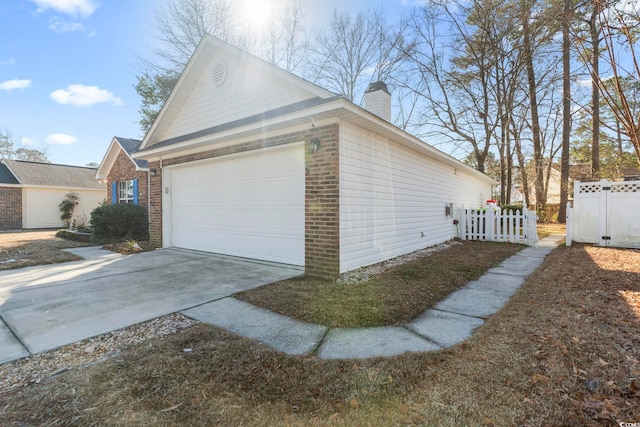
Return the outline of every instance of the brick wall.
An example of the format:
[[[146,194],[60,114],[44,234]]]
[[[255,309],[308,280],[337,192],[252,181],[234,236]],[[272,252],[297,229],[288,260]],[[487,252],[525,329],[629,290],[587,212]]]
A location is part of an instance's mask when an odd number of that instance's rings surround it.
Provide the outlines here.
[[[112,199],[112,182],[117,181],[123,181],[127,180],[138,179],[138,195],[139,205],[148,208],[148,181],[147,172],[141,171],[136,171],[135,164],[124,151],[120,150],[120,151],[114,164],[108,174],[107,191],[107,199],[110,203]]]
[[[305,270],[307,274],[323,277],[334,278],[339,275],[339,254],[340,250],[339,231],[339,147],[338,125],[331,125],[306,132],[305,137],[306,145],[305,158],[306,164],[305,195]],[[308,141],[312,138],[320,138],[320,149],[314,153],[310,151]]]
[[[154,169],[157,171],[156,176],[150,176],[150,188],[149,225],[150,243],[157,247],[162,247],[162,195],[163,191],[162,179],[162,175],[159,161],[155,162],[150,162],[149,165],[150,170]]]
[[[308,274],[333,278],[339,274],[339,196],[338,125],[331,125],[261,140],[257,140],[228,147],[219,148],[163,161],[163,166],[167,166],[263,148],[277,146],[296,142],[305,141],[305,163],[306,169],[305,186],[306,190],[305,205],[305,269]],[[159,162],[150,163],[150,169],[158,169],[158,175],[151,178],[150,234],[152,243],[162,246],[162,186]],[[308,142],[313,138],[319,138],[321,148],[315,153],[311,153]]]
[[[22,227],[22,188],[12,187],[0,187],[0,230],[20,230]]]

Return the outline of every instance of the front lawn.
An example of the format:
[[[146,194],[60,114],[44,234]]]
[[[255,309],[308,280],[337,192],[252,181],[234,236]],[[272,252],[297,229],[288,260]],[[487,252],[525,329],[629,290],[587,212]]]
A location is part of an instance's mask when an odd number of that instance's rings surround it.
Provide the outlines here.
[[[408,322],[452,292],[469,282],[478,278],[486,271],[522,249],[523,245],[470,241],[456,241],[447,248],[388,270],[363,283],[347,284],[305,276],[279,282],[236,294],[236,298],[300,320],[332,327],[367,327],[399,324]]]
[[[494,314],[468,341],[442,351],[367,360],[327,361],[312,357],[287,356],[258,343],[205,325],[198,325],[174,335],[125,349],[111,359],[81,367],[29,386],[0,392],[0,426],[74,425],[134,426],[367,426],[548,426],[615,426],[640,420],[640,251],[576,245],[556,248],[499,313]],[[19,364],[20,369],[29,369],[29,362]],[[455,246],[464,254],[465,246]]]
[[[57,237],[55,229],[45,231],[30,231],[4,232],[0,233],[0,270],[20,268],[28,266],[57,263],[80,260],[81,258],[70,253],[62,251],[61,249],[88,246],[92,245],[91,244],[67,240]]]

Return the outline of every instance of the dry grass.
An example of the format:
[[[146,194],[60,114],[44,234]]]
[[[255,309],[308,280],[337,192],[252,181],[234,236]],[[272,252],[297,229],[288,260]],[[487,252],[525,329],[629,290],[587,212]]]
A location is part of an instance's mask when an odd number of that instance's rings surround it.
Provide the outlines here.
[[[4,232],[0,233],[0,270],[12,269],[35,265],[58,263],[79,260],[81,258],[69,253],[59,250],[61,249],[86,246],[90,246],[90,244],[66,240],[61,238],[55,237],[56,231],[49,230],[45,231],[36,231]]]
[[[520,245],[471,241],[466,241],[386,271],[366,282],[355,284],[343,284],[311,277],[294,278],[236,294],[236,298],[303,321],[334,327],[368,327],[406,323],[456,290],[470,281],[479,278],[487,269],[492,268],[524,247]]]
[[[112,360],[69,372],[43,383],[0,395],[0,424],[4,426],[22,425],[187,426],[240,425],[260,426],[311,425],[351,426],[407,425],[532,426],[545,425],[590,426],[614,426],[621,422],[640,422],[640,252],[577,245],[557,248],[502,310],[490,318],[470,340],[446,351],[361,361],[323,361],[313,357],[289,357],[260,345],[203,324],[165,339],[131,348]]]
[[[566,225],[558,223],[538,223],[537,226],[538,236],[540,240],[552,234],[557,234],[566,235]]]

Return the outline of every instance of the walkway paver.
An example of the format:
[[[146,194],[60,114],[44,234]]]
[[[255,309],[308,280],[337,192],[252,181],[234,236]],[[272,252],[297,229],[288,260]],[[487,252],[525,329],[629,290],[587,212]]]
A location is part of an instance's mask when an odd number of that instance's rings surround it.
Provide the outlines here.
[[[392,326],[364,328],[338,328],[330,331],[318,351],[318,357],[325,359],[354,359],[376,357],[387,357],[399,355],[408,351],[413,352],[424,352],[443,349],[439,345],[425,339],[402,327]]]
[[[476,281],[470,282],[406,325],[369,328],[340,328],[328,330],[322,326],[299,322],[261,308],[230,298],[210,303],[182,312],[191,317],[261,342],[285,353],[298,355],[315,353],[322,359],[352,359],[395,356],[408,352],[423,352],[440,350],[467,340],[477,328],[484,324],[484,319],[499,311],[525,281],[527,277],[537,269],[562,239],[563,235],[552,235],[539,242],[538,246],[526,248],[490,270]]]
[[[236,299],[229,297],[183,311],[185,315],[202,322],[209,323],[242,336],[254,339],[282,352],[293,355],[301,355],[308,354],[315,350],[326,332],[328,328],[323,326],[301,322],[290,318]]]
[[[407,325],[409,329],[444,348],[452,346],[469,338],[477,328],[484,324],[484,320],[476,317],[441,311],[435,309],[431,309],[426,311]]]

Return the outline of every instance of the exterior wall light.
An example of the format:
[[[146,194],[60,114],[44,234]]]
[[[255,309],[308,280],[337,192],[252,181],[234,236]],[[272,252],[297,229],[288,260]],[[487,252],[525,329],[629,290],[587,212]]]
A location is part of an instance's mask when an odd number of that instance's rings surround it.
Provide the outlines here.
[[[311,138],[309,142],[310,151],[313,153],[317,152],[319,150],[320,146],[320,139],[316,137],[312,138]]]
[[[157,170],[155,169],[150,169],[150,175],[152,176],[156,176],[157,172]]]

